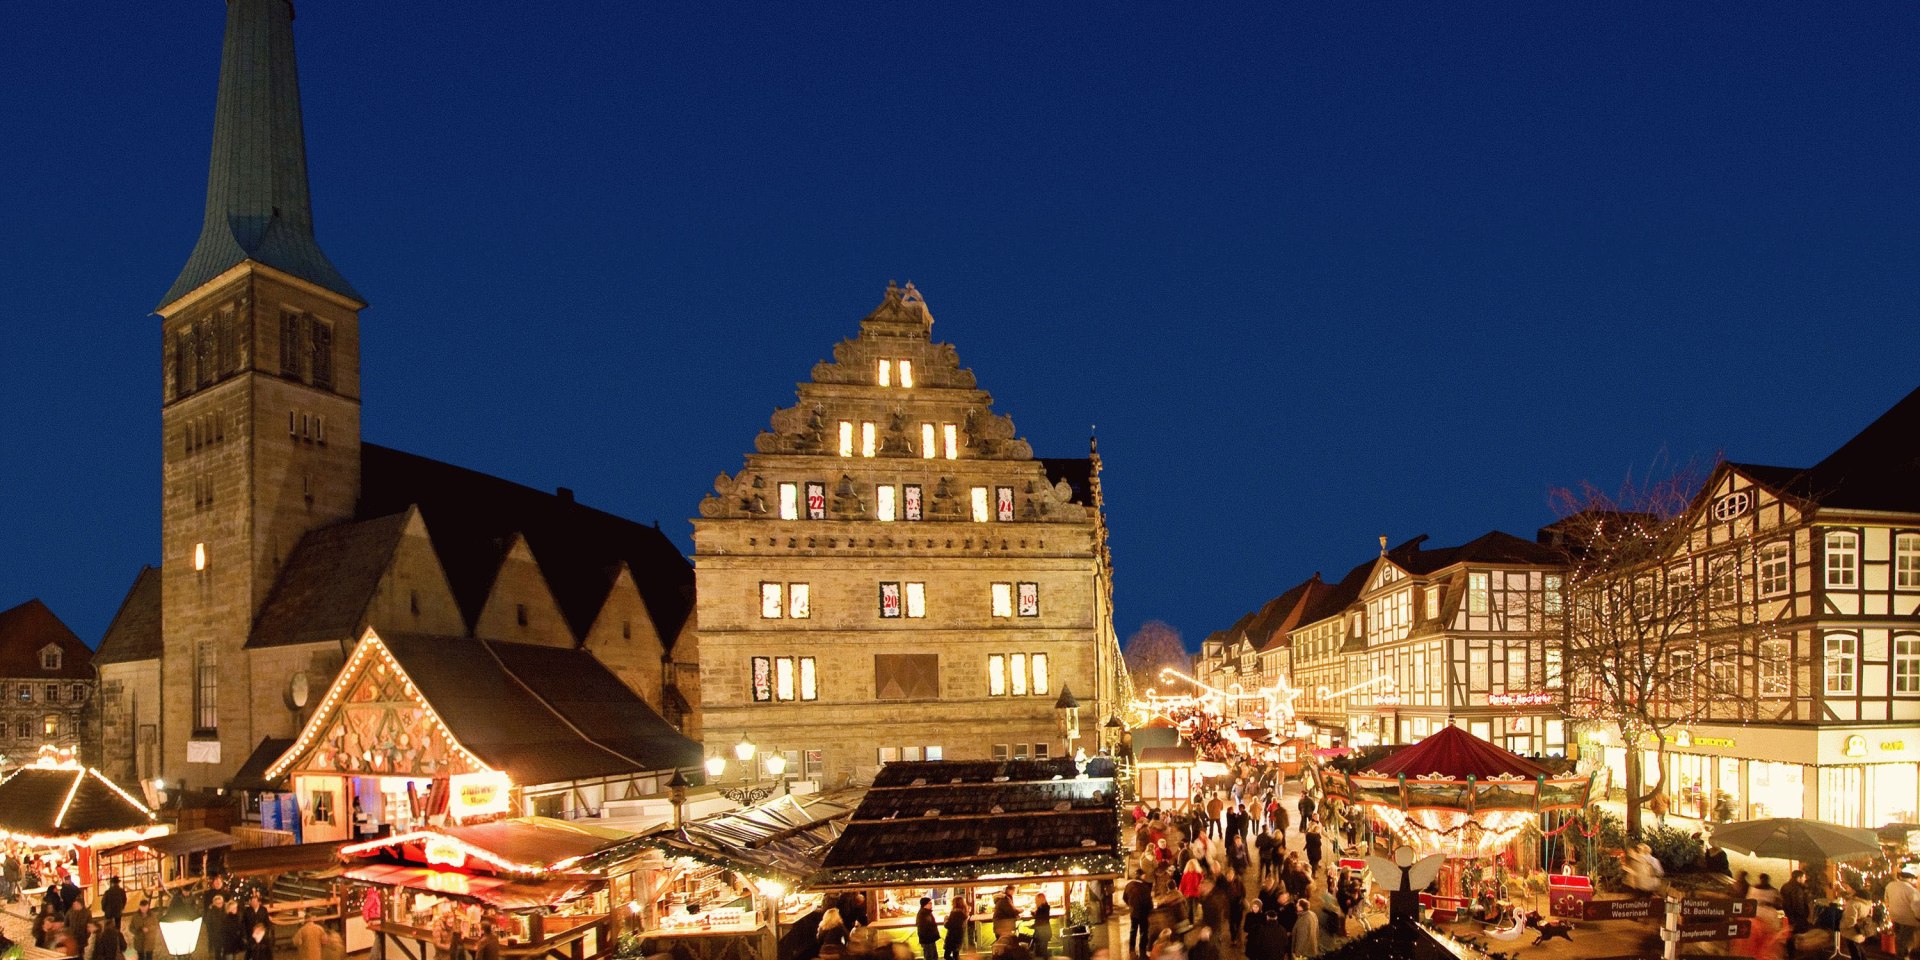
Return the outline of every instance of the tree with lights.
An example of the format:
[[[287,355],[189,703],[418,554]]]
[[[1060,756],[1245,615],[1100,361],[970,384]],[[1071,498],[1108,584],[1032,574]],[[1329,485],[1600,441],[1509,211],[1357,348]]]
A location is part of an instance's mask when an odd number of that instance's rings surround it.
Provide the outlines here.
[[[1624,754],[1627,832],[1639,837],[1643,809],[1662,794],[1667,751],[1684,727],[1697,722],[1752,719],[1755,699],[1746,694],[1769,673],[1757,662],[1773,629],[1755,600],[1754,571],[1760,527],[1749,515],[1744,522],[1704,523],[1701,471],[1681,469],[1661,481],[1625,485],[1619,494],[1608,495],[1589,487],[1554,494],[1564,518],[1547,529],[1568,555],[1563,592],[1543,599],[1562,632],[1567,718],[1586,728],[1616,731]],[[1648,783],[1641,749],[1650,744],[1659,760]]]

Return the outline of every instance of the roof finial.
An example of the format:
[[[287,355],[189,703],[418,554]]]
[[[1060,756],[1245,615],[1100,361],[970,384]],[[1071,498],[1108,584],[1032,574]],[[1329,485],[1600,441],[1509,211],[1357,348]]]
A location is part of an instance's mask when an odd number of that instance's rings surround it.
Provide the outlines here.
[[[1388,537],[1385,535],[1380,535],[1378,538],[1379,547],[1381,556],[1385,556],[1387,549]]]
[[[161,304],[170,304],[243,261],[254,260],[360,302],[364,300],[327,259],[314,238],[292,27],[293,11],[289,0],[228,0],[210,165],[202,232],[185,266]]]

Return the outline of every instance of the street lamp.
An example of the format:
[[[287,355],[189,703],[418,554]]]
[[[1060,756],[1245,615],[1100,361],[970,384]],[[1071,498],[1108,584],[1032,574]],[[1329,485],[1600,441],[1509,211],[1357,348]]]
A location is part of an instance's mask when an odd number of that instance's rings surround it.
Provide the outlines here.
[[[195,950],[199,940],[202,926],[202,917],[186,897],[176,894],[159,922],[162,938],[169,954],[178,957],[189,957]]]
[[[723,774],[726,766],[726,760],[724,756],[716,754],[707,758],[704,763],[706,773],[710,779],[717,779]]]
[[[687,798],[688,781],[677,768],[667,784],[670,802],[675,810],[675,826],[677,830],[682,824],[683,820],[683,808]]]
[[[1073,742],[1079,737],[1079,703],[1070,692],[1070,688],[1063,686],[1061,695],[1054,705],[1058,720],[1058,730],[1065,742],[1067,757],[1073,754]]]
[[[722,796],[742,806],[754,806],[768,799],[774,792],[774,784],[755,785],[751,761],[759,750],[744,732],[732,751],[741,766],[741,781],[739,786],[732,787],[716,786]],[[726,758],[717,754],[704,761],[710,782],[719,780],[726,768]],[[778,779],[785,768],[785,757],[777,753],[769,755],[765,762],[769,772]]]
[[[774,753],[768,755],[764,762],[766,770],[772,777],[779,778],[784,774],[787,762],[784,754]]]
[[[744,765],[752,760],[757,751],[756,745],[743,733],[742,737],[735,745],[733,749],[736,759]]]

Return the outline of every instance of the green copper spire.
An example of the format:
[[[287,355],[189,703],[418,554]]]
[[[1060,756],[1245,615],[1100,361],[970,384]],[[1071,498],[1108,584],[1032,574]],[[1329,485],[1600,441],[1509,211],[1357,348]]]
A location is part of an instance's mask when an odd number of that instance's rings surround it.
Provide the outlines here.
[[[365,303],[363,299],[324,255],[314,238],[292,29],[293,11],[290,0],[228,0],[203,230],[184,268],[162,301],[163,308],[244,260],[253,260]]]

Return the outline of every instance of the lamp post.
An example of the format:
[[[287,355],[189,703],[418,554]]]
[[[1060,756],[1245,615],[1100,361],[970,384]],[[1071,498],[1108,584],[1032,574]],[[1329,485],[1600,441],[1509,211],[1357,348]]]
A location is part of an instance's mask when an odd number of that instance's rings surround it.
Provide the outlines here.
[[[751,762],[759,750],[744,732],[733,748],[734,756],[741,766],[741,783],[736,787],[719,786],[717,782],[724,774],[727,760],[724,756],[717,754],[708,758],[705,763],[708,774],[722,796],[744,807],[757,805],[772,796],[775,787],[771,784],[755,784]],[[771,754],[766,761],[768,771],[784,782],[785,757],[779,754]]]
[[[188,957],[194,952],[200,939],[202,916],[186,897],[176,894],[159,921],[160,932],[168,953],[175,957]]]
[[[1065,757],[1073,757],[1073,742],[1079,737],[1079,703],[1071,693],[1070,688],[1063,686],[1061,694],[1054,705],[1058,721],[1058,730],[1065,743]]]
[[[675,828],[679,829],[683,822],[683,810],[687,797],[688,782],[680,771],[676,769],[673,776],[667,783],[669,798],[675,812]]]

